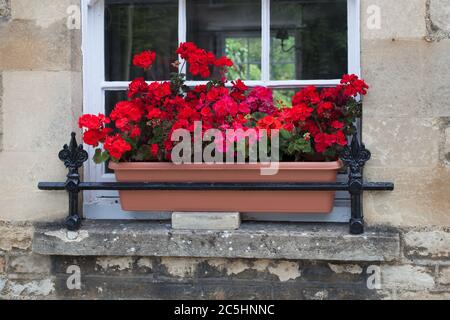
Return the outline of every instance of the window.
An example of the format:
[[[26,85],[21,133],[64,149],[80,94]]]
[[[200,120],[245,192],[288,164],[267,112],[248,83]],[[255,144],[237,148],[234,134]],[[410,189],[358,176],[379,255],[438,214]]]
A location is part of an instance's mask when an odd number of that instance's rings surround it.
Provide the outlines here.
[[[229,74],[231,78],[241,78],[250,86],[264,85],[273,88],[275,98],[279,104],[286,104],[299,87],[313,85],[324,87],[336,85],[343,73],[359,73],[359,0],[83,0],[83,55],[84,113],[109,113],[117,101],[124,100],[129,81],[139,75],[150,81],[169,80],[169,64],[178,58],[173,53],[180,42],[192,41],[220,56],[228,55],[237,65]],[[115,192],[93,191],[85,193],[85,212],[89,218],[114,218],[114,211],[120,212]],[[158,60],[148,73],[132,66],[131,61],[134,54],[145,49],[150,49],[157,52]],[[85,181],[114,181],[114,175],[105,167],[90,163],[85,170]],[[340,210],[335,220],[348,220],[348,215]],[[188,76],[188,85],[195,85],[199,83],[198,79]],[[155,215],[135,214],[129,213],[129,217],[155,217]],[[348,199],[347,195],[338,193],[338,201]],[[123,213],[116,216],[123,218]]]

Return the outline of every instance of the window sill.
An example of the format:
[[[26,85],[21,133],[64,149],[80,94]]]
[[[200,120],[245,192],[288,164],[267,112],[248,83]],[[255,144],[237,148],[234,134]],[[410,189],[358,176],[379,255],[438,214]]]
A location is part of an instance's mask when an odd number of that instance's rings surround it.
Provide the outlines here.
[[[240,229],[235,231],[188,231],[172,230],[168,222],[140,221],[85,221],[81,230],[75,233],[69,233],[58,224],[41,224],[36,226],[33,243],[34,252],[45,255],[78,256],[140,256],[205,257],[275,259],[342,261],[366,261],[373,262],[390,261],[400,258],[400,236],[396,231],[368,228],[365,234],[356,236],[348,235],[348,225],[326,224],[308,224],[261,222],[244,222]]]

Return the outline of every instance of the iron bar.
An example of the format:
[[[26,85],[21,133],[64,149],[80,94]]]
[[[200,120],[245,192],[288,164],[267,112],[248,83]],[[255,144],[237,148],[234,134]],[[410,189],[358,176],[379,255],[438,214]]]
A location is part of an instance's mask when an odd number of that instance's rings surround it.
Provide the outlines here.
[[[255,191],[290,191],[349,191],[349,187],[347,183],[343,182],[339,183],[142,183],[112,182],[82,182],[77,186],[81,190],[101,190],[105,191],[120,190],[185,190],[232,190]],[[362,184],[362,190],[371,191],[384,191],[393,190],[394,186],[392,183],[377,182],[377,183],[370,182]],[[43,182],[38,185],[39,190],[66,190],[65,183],[59,183]]]

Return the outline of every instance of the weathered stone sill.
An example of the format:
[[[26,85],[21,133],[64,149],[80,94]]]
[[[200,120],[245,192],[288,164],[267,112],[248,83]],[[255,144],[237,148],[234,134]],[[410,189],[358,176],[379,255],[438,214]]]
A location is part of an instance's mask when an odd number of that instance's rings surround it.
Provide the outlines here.
[[[208,258],[213,257],[234,258],[277,259],[320,260],[331,261],[391,261],[400,258],[400,237],[398,232],[390,230],[372,229],[368,228],[364,235],[354,236],[348,235],[348,225],[324,224],[249,222],[243,223],[240,229],[235,231],[191,231],[173,230],[169,223],[146,221],[85,221],[82,229],[77,233],[69,233],[59,225],[45,224],[36,226],[33,242],[33,252],[45,255],[80,256],[145,256],[176,257],[199,257]]]

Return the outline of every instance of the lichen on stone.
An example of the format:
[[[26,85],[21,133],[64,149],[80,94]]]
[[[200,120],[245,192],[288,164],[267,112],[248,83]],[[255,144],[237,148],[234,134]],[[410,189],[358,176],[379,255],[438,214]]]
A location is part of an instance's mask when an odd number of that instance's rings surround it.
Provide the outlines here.
[[[448,0],[427,0],[426,5],[426,19],[427,33],[426,40],[430,42],[436,41],[440,41],[444,39],[450,39],[450,5],[448,4]]]
[[[0,0],[0,22],[4,20],[9,20],[11,16],[11,11],[10,0]]]

